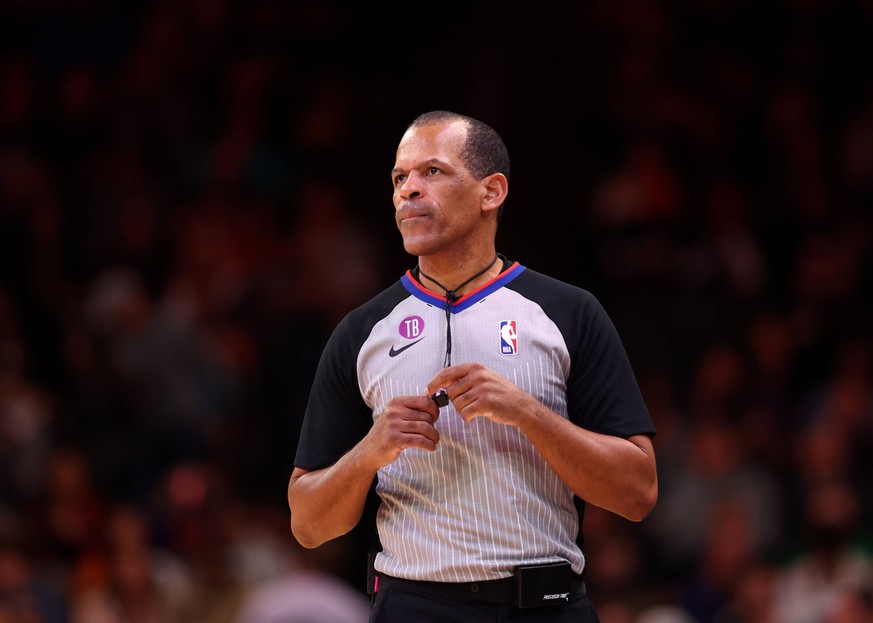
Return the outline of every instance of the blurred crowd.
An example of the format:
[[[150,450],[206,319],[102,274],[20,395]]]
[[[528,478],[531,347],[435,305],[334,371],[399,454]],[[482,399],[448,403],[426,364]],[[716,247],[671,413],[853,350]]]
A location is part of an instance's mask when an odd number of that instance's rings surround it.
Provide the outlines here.
[[[656,425],[661,497],[653,515],[636,525],[591,507],[584,518],[589,590],[604,623],[871,623],[873,616],[873,96],[873,2],[828,0],[754,0],[541,2],[532,8],[490,1],[399,9],[335,1],[229,0],[9,1],[0,24],[0,623],[341,623],[367,620],[363,564],[368,535],[353,533],[316,550],[302,550],[290,536],[285,493],[301,417],[321,348],[340,317],[413,266],[394,230],[388,173],[402,128],[419,112],[441,107],[479,116],[502,131],[513,157],[513,186],[497,245],[510,258],[588,289],[601,299],[622,335]]]

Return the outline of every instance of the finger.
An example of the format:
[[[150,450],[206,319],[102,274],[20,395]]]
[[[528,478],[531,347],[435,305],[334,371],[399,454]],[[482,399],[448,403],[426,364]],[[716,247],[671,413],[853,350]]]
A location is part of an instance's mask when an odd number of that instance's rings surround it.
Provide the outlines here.
[[[469,422],[476,418],[483,415],[481,407],[482,403],[479,399],[470,392],[465,392],[452,400],[454,406],[457,413],[461,416],[464,421]]]
[[[383,435],[389,447],[395,447],[398,451],[409,448],[418,448],[428,450],[435,450],[440,438],[439,433],[429,419],[417,418],[397,418],[385,427]]]
[[[400,445],[401,450],[412,449],[418,449],[432,452],[436,450],[439,442],[439,438],[434,439],[430,437],[422,436],[408,436]]]
[[[449,398],[456,407],[460,404],[466,404],[474,400],[474,391],[475,383],[474,379],[471,375],[467,375],[446,386],[445,389]]]
[[[428,396],[404,396],[392,399],[389,403],[384,413],[393,413],[395,417],[411,420],[425,420],[431,422],[435,422],[439,414],[439,410],[433,402]]]
[[[431,396],[415,396],[413,401],[409,405],[410,408],[415,411],[426,414],[430,418],[429,422],[435,422],[439,416],[439,405],[435,403]]]
[[[431,380],[427,386],[426,392],[429,396],[434,393],[439,389],[444,388],[469,374],[475,364],[462,364],[451,366],[441,369]]]
[[[426,440],[425,445],[429,447],[435,447],[440,438],[440,434],[433,425],[428,423],[427,422],[410,422],[408,427],[404,432],[408,439],[409,443],[415,444],[417,441]]]

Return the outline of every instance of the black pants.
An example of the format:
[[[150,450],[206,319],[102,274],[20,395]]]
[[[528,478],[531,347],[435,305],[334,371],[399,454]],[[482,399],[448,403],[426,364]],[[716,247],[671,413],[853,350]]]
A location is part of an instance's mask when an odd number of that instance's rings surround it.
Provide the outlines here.
[[[512,598],[495,586],[490,583],[454,585],[440,585],[436,583],[418,582],[381,576],[378,590],[372,607],[369,623],[591,623],[600,623],[590,601],[583,591],[573,591],[568,601],[555,605],[533,608],[519,608],[512,603]]]

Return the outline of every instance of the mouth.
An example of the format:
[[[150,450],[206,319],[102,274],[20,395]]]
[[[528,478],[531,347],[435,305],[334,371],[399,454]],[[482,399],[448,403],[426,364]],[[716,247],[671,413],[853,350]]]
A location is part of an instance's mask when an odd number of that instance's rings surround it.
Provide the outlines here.
[[[429,217],[429,215],[426,210],[408,207],[401,207],[397,213],[397,219],[398,225],[417,222]]]

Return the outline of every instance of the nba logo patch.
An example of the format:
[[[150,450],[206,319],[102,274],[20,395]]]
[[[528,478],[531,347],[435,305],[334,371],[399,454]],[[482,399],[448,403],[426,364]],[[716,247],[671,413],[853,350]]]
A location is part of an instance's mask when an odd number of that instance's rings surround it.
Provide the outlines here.
[[[500,321],[500,353],[506,355],[516,355],[518,351],[517,324],[515,320]]]

